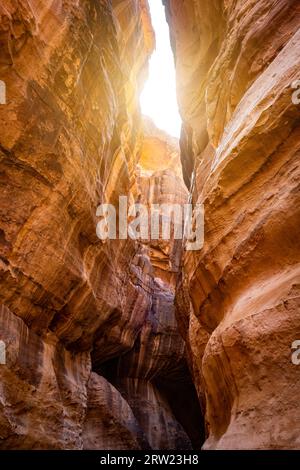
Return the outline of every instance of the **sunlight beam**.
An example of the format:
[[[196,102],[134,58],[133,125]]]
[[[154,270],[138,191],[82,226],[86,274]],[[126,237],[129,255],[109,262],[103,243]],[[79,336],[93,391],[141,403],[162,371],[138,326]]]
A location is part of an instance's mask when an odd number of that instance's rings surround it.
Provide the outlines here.
[[[179,114],[176,93],[176,85],[174,61],[170,43],[169,33],[169,29],[166,21],[164,8],[160,0],[148,0],[150,8],[153,26],[156,36],[156,48],[150,60],[149,69],[149,77],[141,94],[140,101],[142,113],[148,116],[153,120],[157,127],[178,138],[180,137],[181,125],[181,119]]]

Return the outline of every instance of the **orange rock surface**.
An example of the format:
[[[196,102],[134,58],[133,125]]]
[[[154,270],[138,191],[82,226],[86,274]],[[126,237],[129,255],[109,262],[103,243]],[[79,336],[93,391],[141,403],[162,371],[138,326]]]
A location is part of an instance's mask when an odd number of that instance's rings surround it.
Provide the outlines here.
[[[140,113],[139,95],[147,75],[149,58],[156,44],[147,0],[75,1],[2,0],[0,7],[0,80],[6,84],[6,104],[0,104],[0,340],[6,354],[0,358],[0,449],[161,449],[180,450],[203,449],[299,449],[299,367],[291,362],[291,344],[300,337],[300,220],[299,187],[300,106],[293,102],[293,83],[300,79],[300,8],[298,0],[164,0],[176,65],[178,98],[183,127],[180,142],[164,133]],[[205,205],[205,242],[202,250],[187,252],[181,240],[150,239],[146,240],[100,240],[96,234],[96,209],[101,202],[117,205],[121,195],[147,206],[166,203],[185,204],[188,200]]]
[[[298,405],[300,369],[291,362],[291,343],[300,337],[300,306],[299,299],[300,247],[299,228],[300,224],[299,187],[300,108],[292,102],[292,83],[300,77],[300,6],[298,1],[193,1],[165,0],[176,62],[179,101],[184,123],[182,138],[182,158],[185,180],[190,183],[194,202],[203,203],[205,210],[205,243],[202,251],[185,253],[181,278],[177,287],[177,314],[189,351],[189,356],[206,421],[206,436],[205,449],[243,449],[300,448]]]
[[[190,449],[192,444],[201,445],[197,421],[191,426],[176,408],[164,383],[171,376],[169,387],[185,387],[199,413],[195,393],[185,359],[185,345],[178,332],[174,312],[175,275],[178,270],[180,253],[172,244],[158,239],[153,246],[130,240],[101,242],[96,235],[96,209],[101,202],[117,203],[119,195],[127,195],[131,202],[141,200],[146,204],[186,200],[187,194],[180,171],[178,142],[171,142],[150,123],[143,123],[140,115],[138,96],[147,74],[148,60],[155,43],[147,2],[134,0],[66,2],[6,1],[0,5],[0,77],[7,87],[7,104],[0,107],[0,155],[1,175],[0,208],[1,289],[0,339],[6,344],[6,365],[0,364],[0,449],[126,449],[153,448]],[[109,371],[121,362],[123,373]],[[153,164],[146,163],[153,154]]]

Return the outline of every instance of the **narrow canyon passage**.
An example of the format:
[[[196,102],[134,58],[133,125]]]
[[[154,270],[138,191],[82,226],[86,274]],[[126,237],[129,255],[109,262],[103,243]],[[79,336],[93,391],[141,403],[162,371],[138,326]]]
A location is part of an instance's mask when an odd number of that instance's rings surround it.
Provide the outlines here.
[[[142,448],[161,449],[200,449],[204,441],[203,420],[196,391],[188,367],[185,346],[179,333],[175,313],[175,289],[182,251],[182,240],[165,241],[160,239],[140,243],[130,263],[130,280],[140,299],[137,311],[129,314],[137,317],[128,319],[130,323],[142,322],[140,331],[127,346],[125,337],[123,345],[122,336],[128,334],[126,323],[115,339],[117,343],[113,349],[105,352],[107,345],[112,339],[124,313],[121,309],[114,312],[115,317],[105,328],[101,327],[97,332],[92,354],[93,381],[89,389],[91,405],[86,418],[84,444],[86,449],[93,449],[105,440],[105,446],[114,448],[125,445],[122,440],[135,439]],[[159,2],[153,0],[149,2],[155,37],[155,48],[150,59],[149,72],[141,98],[141,109],[143,113],[143,137],[139,155],[135,199],[146,206],[169,203],[183,205],[187,200],[187,191],[183,181],[178,140],[181,125],[176,98],[175,70],[164,6]],[[131,413],[136,426],[125,424],[125,430],[120,434],[121,399]],[[104,383],[106,378],[109,391],[105,399],[95,392],[96,384]],[[103,407],[107,401],[115,401],[119,391],[118,402],[110,408],[106,407],[107,417],[103,420]],[[125,302],[132,302],[131,295]],[[106,420],[110,423],[107,427]]]
[[[204,441],[203,420],[198,399],[187,363],[186,350],[183,340],[179,333],[175,313],[175,287],[180,264],[182,240],[150,240],[140,243],[131,259],[126,282],[129,286],[125,299],[125,310],[116,309],[109,318],[107,325],[96,332],[92,355],[93,380],[104,382],[104,378],[119,391],[126,406],[132,410],[138,431],[138,441],[142,448],[161,449],[200,449]],[[157,128],[148,118],[144,118],[143,129],[143,142],[139,160],[139,168],[136,183],[136,197],[140,203],[145,205],[171,203],[182,205],[187,199],[187,191],[183,182],[178,145],[178,141]],[[105,446],[111,445],[115,448],[121,445],[118,416],[122,413],[120,409],[106,410],[114,413],[115,430],[110,419],[108,427],[103,425],[103,404],[95,394],[93,382],[91,392],[91,400],[97,403],[91,407],[87,416],[88,429],[84,443],[86,448],[94,448],[95,442],[102,442],[108,431],[110,437]],[[116,441],[111,441],[114,432]],[[129,316],[124,318],[124,311]]]
[[[94,380],[106,380],[117,389],[132,411],[139,429],[138,441],[143,448],[188,450],[193,448],[200,449],[204,441],[204,422],[195,388],[188,368],[185,345],[179,333],[175,313],[175,289],[183,246],[181,240],[153,240],[150,235],[149,241],[141,243],[131,263],[131,282],[137,287],[143,300],[138,313],[142,321],[142,326],[135,340],[132,348],[126,347],[120,348],[118,355],[114,351],[106,358],[102,348],[113,335],[115,325],[119,320],[108,325],[104,333],[102,328],[96,336],[92,354],[92,368],[98,375]],[[143,140],[139,155],[135,197],[140,203],[150,207],[155,204],[176,204],[183,205],[187,200],[187,190],[183,181],[180,157],[179,139],[181,124],[176,97],[175,68],[163,4],[155,0],[150,0],[149,4],[155,37],[155,47],[150,60],[148,77],[140,98],[142,114]],[[108,430],[95,425],[97,414],[100,415],[99,405],[90,411],[87,418],[89,425],[88,438],[85,444],[86,448],[93,448],[95,442],[103,441],[105,434]],[[113,426],[110,426],[107,446],[112,445]],[[119,424],[116,420],[116,436],[119,441]],[[94,385],[90,393],[96,401]],[[114,312],[121,317],[125,312]]]
[[[0,449],[128,450],[257,449],[299,449],[299,366],[291,357],[291,345],[300,339],[299,149],[300,9],[299,0],[200,0],[82,0],[78,1],[0,0]],[[190,251],[185,239],[154,237],[122,237],[119,226],[115,237],[98,237],[99,206],[109,204],[121,215],[120,198],[147,208],[163,204],[184,206],[188,201],[204,209],[205,235],[202,249]]]
[[[17,189],[12,182],[10,190],[18,202],[11,206],[10,220],[5,230],[4,240],[14,240],[12,251],[6,244],[5,273],[2,283],[1,337],[8,345],[6,366],[1,368],[4,401],[12,405],[0,412],[1,448],[110,449],[200,449],[204,440],[203,419],[197,395],[187,362],[186,349],[175,318],[175,287],[181,259],[182,241],[157,239],[140,242],[129,239],[99,241],[96,236],[96,209],[99,202],[117,203],[119,195],[127,195],[149,207],[153,204],[185,204],[188,195],[182,176],[178,137],[181,125],[176,101],[175,72],[164,8],[156,0],[151,6],[157,25],[156,48],[147,2],[113,1],[111,11],[105,2],[85,1],[80,11],[85,20],[73,18],[75,26],[61,36],[54,34],[56,21],[64,21],[71,27],[64,7],[54,11],[50,5],[45,19],[28,12],[33,25],[38,25],[49,48],[41,49],[38,40],[26,40],[17,60],[23,77],[16,88],[27,111],[30,102],[30,117],[25,129],[14,143],[4,134],[3,153],[16,161],[16,166],[10,167],[7,159],[1,160],[6,172],[16,171],[23,184]],[[144,79],[148,60],[152,54],[150,73],[142,97],[143,108],[163,129],[158,128],[150,118],[139,114],[138,80]],[[26,64],[27,53],[33,46],[44,58],[34,80]],[[25,13],[17,8],[11,16],[22,15],[24,28],[27,24]],[[19,211],[21,197],[27,209],[24,220]],[[48,70],[48,81],[44,81],[45,66]],[[33,3],[33,12],[39,13],[38,6]],[[45,25],[53,21],[53,31]],[[105,46],[99,51],[99,40]]]

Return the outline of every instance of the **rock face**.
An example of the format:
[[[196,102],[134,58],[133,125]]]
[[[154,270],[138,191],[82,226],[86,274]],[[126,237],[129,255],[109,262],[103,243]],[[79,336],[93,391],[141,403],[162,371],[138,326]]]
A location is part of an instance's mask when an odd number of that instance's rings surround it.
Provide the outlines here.
[[[102,202],[117,204],[120,195],[127,195],[130,202],[139,201],[149,206],[152,202],[186,202],[187,192],[181,175],[178,142],[170,141],[149,122],[142,123],[138,102],[138,93],[146,76],[148,59],[155,44],[147,1],[99,0],[41,2],[34,0],[13,2],[6,0],[0,5],[0,79],[6,83],[7,103],[0,106],[1,223],[0,230],[1,268],[1,287],[0,340],[5,342],[6,364],[0,364],[0,449],[187,449],[201,445],[200,410],[186,360],[185,345],[178,331],[174,311],[175,277],[179,267],[181,246],[172,241],[99,240],[96,235],[96,208]],[[187,413],[182,413],[182,392],[189,402]]]
[[[300,77],[300,6],[297,0],[264,1],[165,0],[176,64],[180,108],[184,123],[181,142],[184,179],[191,187],[193,201],[205,204],[205,243],[202,251],[185,253],[181,277],[177,287],[177,317],[188,348],[189,359],[206,420],[206,436],[205,449],[299,448],[299,409],[298,405],[300,369],[291,362],[291,343],[300,338],[300,237],[299,161],[300,151],[300,107],[292,102],[292,83]]]
[[[189,450],[203,445],[205,415],[205,449],[299,448],[299,367],[291,362],[291,344],[300,337],[299,153],[300,149],[300,107],[292,99],[292,84],[300,78],[300,8],[298,0],[164,0],[175,57],[180,109],[183,120],[180,166],[179,144],[140,116],[138,95],[147,74],[148,59],[155,45],[147,0],[44,0],[2,0],[0,7],[0,85],[6,85],[6,104],[0,104],[0,282],[0,449],[162,449]],[[178,240],[165,241],[161,234],[149,240],[100,240],[96,235],[96,208],[101,203],[118,204],[120,195],[146,206],[165,203],[184,204],[188,199],[205,205],[205,243],[202,251],[186,252]]]

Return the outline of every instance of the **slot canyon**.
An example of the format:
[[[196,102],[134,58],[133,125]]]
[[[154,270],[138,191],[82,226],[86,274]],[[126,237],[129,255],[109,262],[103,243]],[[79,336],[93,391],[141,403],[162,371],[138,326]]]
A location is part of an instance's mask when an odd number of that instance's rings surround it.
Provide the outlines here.
[[[300,4],[298,0],[162,0],[174,56],[178,104],[182,123],[180,139],[169,134],[141,112],[140,96],[148,76],[149,64],[156,42],[148,0],[0,0],[0,81],[5,84],[6,102],[0,105],[0,251],[0,340],[5,347],[5,358],[0,365],[0,450],[155,450],[300,449],[300,366],[291,361],[293,343],[300,339],[300,100],[292,99],[300,85]],[[175,237],[144,240],[97,238],[97,207],[105,202],[117,207],[120,195],[137,204],[201,204],[204,209],[204,244],[200,250],[186,250],[186,241]]]

